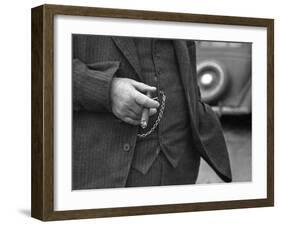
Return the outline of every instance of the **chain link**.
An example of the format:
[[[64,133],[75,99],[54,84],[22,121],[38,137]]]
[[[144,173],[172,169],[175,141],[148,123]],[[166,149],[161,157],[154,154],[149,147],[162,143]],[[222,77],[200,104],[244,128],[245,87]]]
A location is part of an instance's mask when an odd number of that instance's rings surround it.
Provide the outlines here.
[[[162,95],[162,99],[160,109],[158,115],[158,116],[155,122],[149,131],[143,134],[138,134],[136,135],[140,138],[144,138],[151,134],[151,133],[155,131],[155,130],[159,124],[162,118],[164,112],[165,106],[166,96],[164,92],[162,91],[158,92]]]

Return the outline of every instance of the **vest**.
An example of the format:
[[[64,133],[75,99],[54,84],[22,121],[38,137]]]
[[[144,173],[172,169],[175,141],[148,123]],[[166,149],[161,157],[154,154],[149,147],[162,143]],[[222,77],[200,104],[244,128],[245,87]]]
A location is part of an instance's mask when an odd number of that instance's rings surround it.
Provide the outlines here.
[[[151,134],[144,138],[138,138],[136,144],[134,158],[132,163],[132,167],[145,174],[149,169],[161,151],[162,151],[173,167],[177,167],[178,164],[184,151],[193,151],[192,144],[191,131],[186,100],[179,72],[174,48],[172,40],[140,38],[133,39],[137,48],[138,56],[141,68],[141,73],[144,81],[143,82],[151,86],[157,87],[157,92],[153,95],[158,97],[160,104],[162,100],[161,91],[165,92],[166,98],[165,107],[163,116],[156,130]],[[159,108],[157,113],[149,118],[147,129],[139,129],[140,134],[145,133],[150,130],[158,116]]]

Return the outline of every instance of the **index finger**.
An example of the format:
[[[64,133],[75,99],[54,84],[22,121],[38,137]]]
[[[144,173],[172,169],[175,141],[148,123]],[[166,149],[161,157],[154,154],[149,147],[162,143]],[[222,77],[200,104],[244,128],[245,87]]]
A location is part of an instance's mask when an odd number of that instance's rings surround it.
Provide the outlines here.
[[[135,100],[137,104],[141,105],[142,107],[151,108],[158,108],[160,104],[158,104],[160,103],[139,92],[136,92],[135,96]]]

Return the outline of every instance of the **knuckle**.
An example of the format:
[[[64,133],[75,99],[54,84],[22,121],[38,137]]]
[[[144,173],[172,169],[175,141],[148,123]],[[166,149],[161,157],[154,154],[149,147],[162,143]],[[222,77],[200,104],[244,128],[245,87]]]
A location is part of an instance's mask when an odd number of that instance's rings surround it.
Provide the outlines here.
[[[142,112],[142,109],[140,108],[139,108],[135,109],[135,111],[136,115],[140,116]]]
[[[123,115],[122,111],[118,109],[117,111],[116,109],[116,113],[121,119],[123,116]]]
[[[147,97],[144,101],[144,105],[149,106],[151,102],[150,101]]]
[[[113,109],[113,113],[117,116],[119,116],[119,112],[118,109],[114,108]]]
[[[125,122],[129,124],[133,124],[132,120],[130,118],[126,117],[125,118]]]
[[[124,122],[129,123],[128,117],[127,119],[126,117],[124,118],[123,119]]]
[[[124,103],[120,105],[119,112],[122,113],[126,110],[126,104]]]

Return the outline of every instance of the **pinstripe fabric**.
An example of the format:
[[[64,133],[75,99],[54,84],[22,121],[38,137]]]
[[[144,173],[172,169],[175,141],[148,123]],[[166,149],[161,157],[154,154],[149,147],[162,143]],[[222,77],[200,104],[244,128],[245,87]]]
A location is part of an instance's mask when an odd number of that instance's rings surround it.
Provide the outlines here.
[[[72,189],[104,188],[109,187],[124,187],[125,185],[130,166],[130,162],[132,161],[135,138],[134,134],[136,133],[136,128],[124,123],[120,123],[120,121],[113,118],[112,114],[104,113],[78,112],[80,113],[75,112],[73,116],[73,133],[72,176]],[[124,144],[131,144],[130,151],[124,151]]]
[[[139,38],[135,38],[134,41],[136,45],[141,69],[142,78],[145,83],[158,88],[158,90],[164,91],[167,97],[164,114],[157,130],[152,134],[145,138],[138,139],[137,142],[132,166],[144,174],[146,174],[153,162],[157,157],[158,153],[157,152],[160,148],[174,168],[177,167],[178,163],[182,157],[183,152],[189,152],[185,154],[191,161],[200,162],[199,155],[194,149],[192,141],[186,102],[183,88],[181,83],[172,41],[163,39]],[[149,123],[147,129],[140,129],[140,133],[145,133],[151,128],[157,118],[157,114],[149,118]],[[184,174],[197,175],[198,171],[198,167],[195,167]],[[161,95],[157,97],[161,100]]]
[[[159,153],[156,151],[159,150],[158,127],[154,132],[147,137],[146,138],[138,139],[137,140],[134,156],[132,164],[132,168],[136,169],[142,173],[142,174],[146,174],[149,169]],[[152,49],[152,39],[148,38],[134,38],[134,42],[136,46],[137,54],[139,59],[140,65],[141,74],[143,82],[151,86],[157,87],[157,83],[154,79],[157,77],[154,66],[153,62]],[[149,118],[147,128],[143,129],[139,126],[139,133],[145,133],[149,131],[157,118],[157,113]],[[152,96],[157,98],[157,91]]]
[[[97,63],[86,65],[76,58],[73,62],[73,72],[75,75],[73,85],[73,100],[74,106],[73,106],[76,111],[83,110],[99,112],[109,111],[111,110],[110,97],[109,98],[112,78],[118,69],[120,63],[117,61],[105,61],[101,63]]]
[[[73,66],[72,70],[73,88],[73,110],[72,153],[72,189],[80,189],[125,187],[132,164],[136,142],[137,127],[121,122],[111,112],[109,92],[113,76],[125,77],[142,81],[139,63],[134,43],[132,38],[85,35],[73,35]],[[231,181],[231,174],[228,156],[220,125],[215,115],[207,105],[201,103],[197,93],[196,74],[194,70],[195,55],[193,42],[178,41],[174,41],[178,64],[188,106],[188,113],[191,120],[192,140],[196,150],[225,181]]]
[[[198,174],[198,170],[193,170],[199,168],[199,161],[194,161],[188,154],[188,152],[184,152],[177,166],[178,167],[173,167],[164,154],[161,151],[146,174],[142,174],[140,171],[133,168],[130,171],[126,184],[127,187],[146,186],[153,186],[172,185],[195,184]]]
[[[73,87],[73,99],[72,166],[72,189],[108,188],[115,187],[124,187],[130,167],[132,161],[136,139],[137,127],[131,126],[118,120],[111,112],[110,100],[109,96],[110,86],[113,76],[123,76],[128,73],[127,77],[136,78],[136,72],[120,52],[110,37],[79,35],[73,35],[73,67],[72,71]]]

